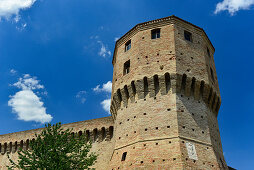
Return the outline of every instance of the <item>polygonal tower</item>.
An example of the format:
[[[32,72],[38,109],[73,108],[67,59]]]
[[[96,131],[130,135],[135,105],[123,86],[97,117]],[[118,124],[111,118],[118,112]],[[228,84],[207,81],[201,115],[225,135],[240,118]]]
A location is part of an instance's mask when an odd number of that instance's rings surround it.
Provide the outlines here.
[[[113,60],[114,71],[113,76],[113,84],[111,102],[111,111],[115,124],[114,128],[115,144],[113,153],[109,165],[109,169],[228,169],[223,154],[217,118],[221,101],[213,55],[215,49],[203,29],[179,18],[174,16],[164,18],[138,24],[116,42]]]

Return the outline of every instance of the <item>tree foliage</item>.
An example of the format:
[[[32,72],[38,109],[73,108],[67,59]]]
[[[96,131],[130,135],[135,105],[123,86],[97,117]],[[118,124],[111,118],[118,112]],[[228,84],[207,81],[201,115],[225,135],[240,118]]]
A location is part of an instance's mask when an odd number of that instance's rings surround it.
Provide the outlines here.
[[[19,149],[18,154],[18,158],[17,163],[10,159],[9,154],[8,156],[11,166],[8,166],[9,169],[15,169],[13,168],[30,170],[31,169],[64,170],[80,170],[86,169],[94,164],[97,158],[95,154],[90,152],[92,145],[90,141],[88,141],[85,135],[75,136],[72,134],[72,130],[68,129],[64,130],[61,126],[61,123],[58,123],[54,125],[49,124],[44,126],[45,127],[39,135],[36,135],[35,139],[30,141],[29,150]]]

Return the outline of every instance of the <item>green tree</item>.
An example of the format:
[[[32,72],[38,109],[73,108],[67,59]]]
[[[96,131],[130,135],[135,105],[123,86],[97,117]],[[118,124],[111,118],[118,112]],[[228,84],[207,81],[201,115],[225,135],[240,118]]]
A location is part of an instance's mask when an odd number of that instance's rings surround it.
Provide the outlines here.
[[[86,135],[76,136],[72,135],[72,130],[68,129],[64,130],[61,126],[61,123],[58,123],[54,125],[49,124],[44,126],[45,127],[39,135],[36,135],[35,139],[30,141],[29,148],[28,150],[19,149],[18,154],[18,159],[16,163],[8,156],[11,166],[8,166],[8,169],[15,169],[13,168],[31,170],[29,169],[58,170],[80,170],[87,169],[95,163],[97,156],[93,153],[89,153],[92,146],[91,142],[87,140]]]

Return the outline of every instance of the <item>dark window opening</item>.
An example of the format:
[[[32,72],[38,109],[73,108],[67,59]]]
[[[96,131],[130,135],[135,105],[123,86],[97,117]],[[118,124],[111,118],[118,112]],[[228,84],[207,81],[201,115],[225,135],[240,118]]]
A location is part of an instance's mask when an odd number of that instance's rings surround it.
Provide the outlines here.
[[[151,31],[151,39],[155,39],[160,38],[160,29],[155,29]]]
[[[4,143],[4,153],[8,152],[7,151],[7,143]]]
[[[125,62],[124,65],[124,69],[123,74],[125,75],[129,73],[130,71],[130,60],[129,60]]]
[[[129,40],[125,45],[125,51],[127,51],[131,49],[131,40]]]
[[[106,137],[106,131],[105,127],[102,127],[101,132],[102,130],[102,139],[103,141]]]
[[[78,134],[79,137],[82,136],[82,131],[79,131]]]
[[[12,152],[12,142],[10,142],[9,148],[10,148],[9,152]]]
[[[210,58],[211,57],[209,48],[207,46],[207,54]]]
[[[96,127],[93,131],[93,136],[94,140],[93,138],[94,142],[98,139],[98,131]]]
[[[26,150],[30,149],[29,148],[29,139],[27,139],[26,142]]]
[[[149,92],[148,83],[147,77],[145,77],[143,78],[144,84],[144,96],[145,98],[147,94],[148,95]]]
[[[113,126],[110,126],[109,129],[110,140],[113,136],[113,133],[114,129],[113,131]]]
[[[88,130],[86,130],[86,136],[87,140],[90,140],[90,131]]]
[[[211,77],[214,82],[214,74],[212,68],[210,68],[211,76]]]
[[[126,160],[127,152],[124,152],[122,156],[122,157],[121,161],[125,161]]]
[[[20,148],[23,149],[23,140],[21,140],[20,143]]]
[[[184,36],[185,40],[192,42],[192,34],[189,32],[188,31],[184,31]]]

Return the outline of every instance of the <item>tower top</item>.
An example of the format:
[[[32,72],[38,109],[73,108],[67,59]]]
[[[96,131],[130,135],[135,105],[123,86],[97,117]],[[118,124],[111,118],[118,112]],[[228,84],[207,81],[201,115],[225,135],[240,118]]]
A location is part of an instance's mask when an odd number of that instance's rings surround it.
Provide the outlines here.
[[[149,21],[141,23],[140,23],[136,25],[121,37],[116,41],[115,45],[112,63],[114,65],[115,60],[115,56],[116,48],[127,40],[128,40],[129,37],[137,33],[138,31],[143,30],[149,29],[154,26],[156,25],[156,26],[160,25],[162,26],[170,24],[173,24],[179,22],[191,25],[199,31],[201,31],[204,37],[209,43],[213,50],[214,52],[215,50],[215,49],[209,38],[204,30],[204,29],[189,22],[178,17],[174,15],[173,15],[166,17]]]

